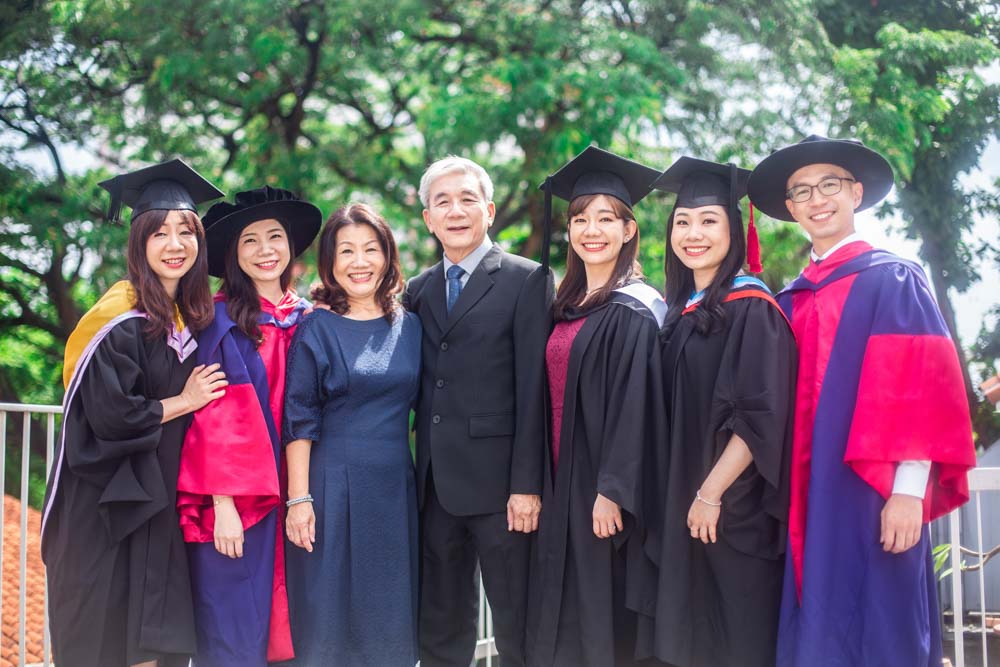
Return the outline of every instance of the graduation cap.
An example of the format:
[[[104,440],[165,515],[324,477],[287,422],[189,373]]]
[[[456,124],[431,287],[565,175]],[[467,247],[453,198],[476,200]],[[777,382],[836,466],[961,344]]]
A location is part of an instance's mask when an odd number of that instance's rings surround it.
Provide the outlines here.
[[[551,199],[553,195],[567,201],[586,195],[606,195],[615,197],[631,209],[652,190],[651,183],[659,171],[591,145],[572,159],[544,181],[540,188],[545,192],[545,208],[542,253],[542,265],[547,270],[549,266],[552,210]]]
[[[732,163],[722,164],[686,156],[682,156],[653,182],[650,187],[677,194],[675,207],[696,208],[713,205],[723,206],[729,210],[731,219],[735,219],[739,200],[747,194],[747,185],[751,172]],[[747,261],[749,270],[753,273],[761,273],[760,246],[754,219],[753,205],[751,203],[747,239]]]
[[[223,197],[224,193],[217,188],[180,159],[175,159],[101,181],[99,185],[112,195],[107,217],[109,221],[119,222],[122,203],[132,208],[131,219],[149,210],[186,210],[197,212],[197,204]]]
[[[210,207],[202,219],[205,228],[209,275],[217,277],[225,277],[225,255],[231,241],[241,233],[244,228],[255,222],[272,218],[278,220],[286,230],[296,257],[302,254],[312,243],[322,224],[322,213],[315,205],[303,200],[290,191],[265,185],[259,188],[235,193],[235,203],[219,202]]]
[[[861,202],[855,210],[860,211],[875,205],[889,193],[894,183],[893,171],[885,157],[864,145],[860,140],[832,139],[818,135],[810,135],[799,142],[775,151],[759,163],[753,171],[748,184],[748,192],[754,205],[772,218],[787,221],[795,221],[786,206],[788,179],[799,169],[807,165],[827,163],[837,165],[850,172],[857,181],[863,184],[863,194]]]

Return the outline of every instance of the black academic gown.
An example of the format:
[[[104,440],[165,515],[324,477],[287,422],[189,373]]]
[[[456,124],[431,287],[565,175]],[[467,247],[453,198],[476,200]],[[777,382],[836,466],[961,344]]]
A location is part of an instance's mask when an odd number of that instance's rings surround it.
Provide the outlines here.
[[[559,463],[553,479],[551,451],[547,457],[539,529],[531,577],[527,640],[528,664],[537,667],[603,667],[632,664],[635,647],[635,616],[625,608],[625,552],[627,540],[641,532],[641,475],[643,452],[655,442],[661,404],[654,397],[659,393],[658,324],[649,310],[635,298],[615,292],[609,304],[575,315],[588,318],[573,341],[567,372],[563,422],[552,427],[561,429]],[[612,539],[599,539],[593,534],[592,509],[598,492],[620,505],[626,530]]]
[[[776,305],[758,296],[724,302],[725,324],[707,335],[697,331],[694,314],[669,317],[664,330],[663,373],[670,431],[666,465],[657,472],[666,479],[657,492],[664,511],[647,539],[646,551],[657,567],[660,576],[640,585],[647,595],[645,613],[639,616],[639,656],[650,655],[679,667],[748,667],[774,665],[787,521],[789,467],[796,372],[796,350],[792,332]],[[686,518],[696,494],[735,432],[746,441],[754,461],[723,495],[717,543],[706,545],[690,536]]]
[[[55,664],[76,667],[121,667],[156,658],[160,667],[188,664],[188,657],[196,648],[187,557],[175,507],[180,450],[190,417],[178,418],[161,425],[162,405],[158,399],[179,395],[196,361],[193,354],[182,364],[162,336],[150,341],[142,335],[143,318],[130,318],[116,325],[98,345],[63,420],[65,457],[43,535],[42,555],[47,568],[51,632]]]

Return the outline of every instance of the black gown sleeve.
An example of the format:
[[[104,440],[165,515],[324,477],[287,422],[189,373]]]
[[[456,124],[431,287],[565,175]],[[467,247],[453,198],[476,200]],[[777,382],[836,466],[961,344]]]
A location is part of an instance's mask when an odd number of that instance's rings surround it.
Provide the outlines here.
[[[607,385],[602,408],[606,413],[597,481],[597,491],[617,504],[642,523],[643,472],[650,450],[661,436],[657,425],[661,424],[662,402],[658,388],[663,383],[659,378],[659,345],[656,322],[652,319],[628,308],[612,305],[616,310],[613,325],[615,329],[604,359],[607,375]]]
[[[516,388],[515,407],[516,420],[510,468],[510,493],[541,495],[544,468],[546,420],[545,407],[545,349],[551,326],[551,306],[554,294],[553,278],[550,272],[537,268],[526,278],[517,300],[513,326]]]
[[[787,523],[790,456],[797,362],[797,354],[793,335],[785,319],[777,308],[763,299],[752,298],[740,300],[740,317],[735,317],[723,355],[715,388],[713,418],[717,454],[721,454],[733,432],[745,441],[753,457],[752,466],[765,482],[759,498],[740,498],[740,483],[749,476],[745,472],[727,492],[726,500],[731,512],[739,514],[741,502],[748,512],[761,510],[782,525]],[[736,535],[740,518],[732,516],[727,539],[748,542],[732,546],[748,551],[782,551],[784,535],[775,536],[756,535],[751,541]]]
[[[98,507],[113,539],[121,540],[167,505],[167,493],[155,454],[161,440],[163,408],[160,401],[143,395],[147,373],[153,372],[145,355],[140,320],[130,320],[116,326],[98,346],[82,377],[76,396],[90,432],[70,434],[65,443],[66,463],[74,474],[102,488]]]

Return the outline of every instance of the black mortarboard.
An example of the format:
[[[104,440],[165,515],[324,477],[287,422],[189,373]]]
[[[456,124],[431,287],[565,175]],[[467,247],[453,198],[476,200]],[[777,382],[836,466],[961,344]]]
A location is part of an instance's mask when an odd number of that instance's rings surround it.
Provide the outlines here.
[[[149,210],[186,210],[197,212],[197,204],[223,197],[224,193],[217,188],[180,159],[175,159],[101,181],[99,185],[112,195],[107,218],[114,222],[119,221],[122,203],[132,208],[131,219]]]
[[[551,195],[570,201],[581,196],[599,194],[613,196],[632,208],[652,190],[650,183],[658,174],[657,170],[591,145],[546,179],[540,187],[545,193],[545,211],[542,253],[542,264],[547,269],[549,265],[549,249],[551,234]]]
[[[731,178],[732,166],[685,156],[682,156],[652,183],[653,188],[677,194],[675,206],[694,208],[711,205],[729,206],[746,195],[746,185],[751,171],[744,169],[736,168],[736,179]]]
[[[890,192],[894,182],[893,171],[887,160],[879,153],[865,146],[861,141],[831,139],[818,135],[810,135],[799,142],[775,151],[759,163],[752,173],[748,186],[750,198],[754,205],[772,218],[787,221],[795,221],[786,205],[788,179],[798,170],[807,165],[827,163],[837,165],[850,172],[857,181],[863,183],[863,197],[856,211],[864,210],[878,203]]]
[[[653,188],[678,194],[673,207],[696,208],[713,205],[723,206],[730,211],[730,217],[734,220],[739,200],[747,194],[747,183],[751,174],[749,170],[739,168],[733,163],[723,164],[686,156],[682,156],[652,183]],[[754,222],[753,209],[751,205],[747,237],[747,259],[750,271],[756,273],[761,272],[759,242]]]

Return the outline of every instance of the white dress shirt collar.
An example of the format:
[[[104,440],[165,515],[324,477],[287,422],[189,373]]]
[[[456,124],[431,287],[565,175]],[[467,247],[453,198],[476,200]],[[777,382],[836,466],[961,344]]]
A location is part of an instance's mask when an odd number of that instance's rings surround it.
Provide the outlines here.
[[[485,256],[494,245],[487,234],[480,245],[467,256],[457,263],[461,268],[466,272],[462,275],[463,285],[471,274],[478,266]],[[456,263],[451,261],[446,254],[443,257],[443,269],[446,274],[448,269]]]
[[[837,243],[823,254],[822,256],[816,254],[815,250],[811,248],[810,255],[813,262],[818,262],[826,259],[833,255],[837,250],[850,243],[857,241],[863,240],[858,232],[854,232]]]

